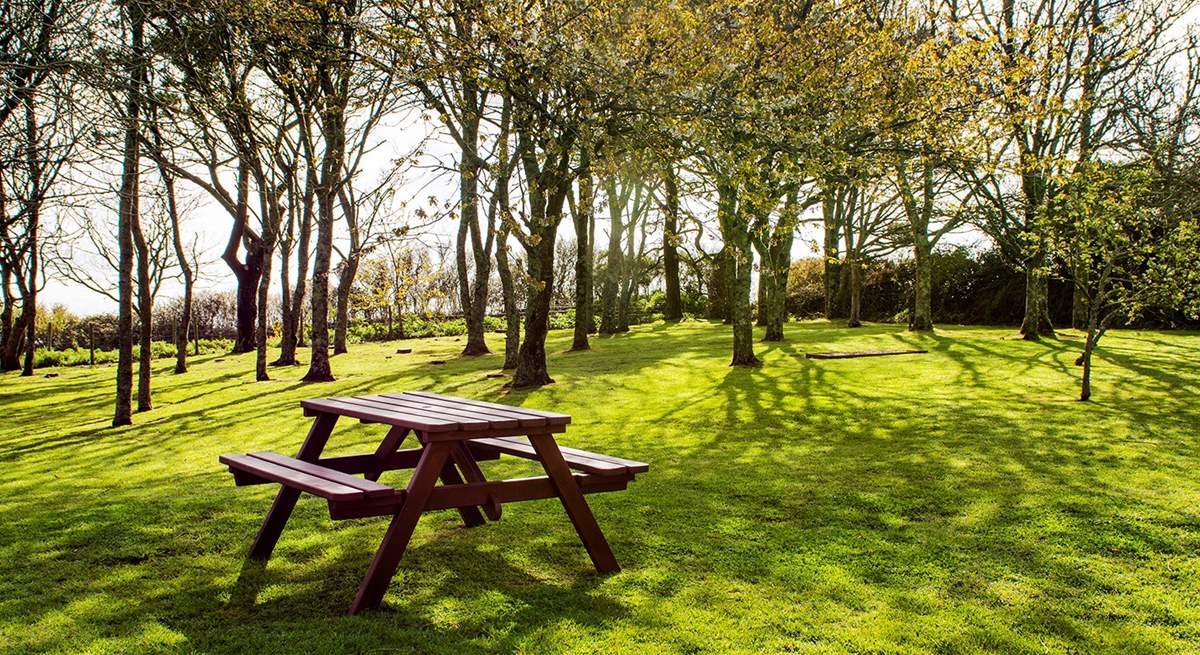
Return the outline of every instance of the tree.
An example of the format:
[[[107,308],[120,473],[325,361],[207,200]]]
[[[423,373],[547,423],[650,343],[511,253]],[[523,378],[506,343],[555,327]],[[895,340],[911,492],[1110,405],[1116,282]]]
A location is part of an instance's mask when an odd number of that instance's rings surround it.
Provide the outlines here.
[[[76,84],[70,70],[74,51],[87,43],[95,7],[60,0],[8,0],[0,4],[0,194],[0,292],[3,296],[3,308],[0,312],[0,370],[22,369],[22,375],[32,375],[36,334],[37,294],[44,281],[41,263],[44,240],[42,222],[48,205],[67,195],[55,188],[75,150],[77,120],[73,99]],[[21,310],[15,321],[13,314],[18,296]],[[17,297],[12,294],[12,284],[16,283]]]
[[[992,150],[997,158],[987,162],[973,175],[1007,178],[1002,181],[980,180],[978,197],[992,206],[983,225],[1010,252],[1018,252],[1026,277],[1025,315],[1020,332],[1030,341],[1054,334],[1047,307],[1047,274],[1050,256],[1039,218],[1059,190],[1058,183],[1075,168],[1103,148],[1123,81],[1163,56],[1171,29],[1186,8],[1186,4],[1137,2],[1133,0],[1103,3],[1092,0],[1024,3],[975,0],[970,5],[953,7],[966,32],[987,51],[984,96],[995,100],[995,121],[980,122],[985,130],[994,130],[1004,147]],[[1008,194],[1009,180],[1020,192]]]
[[[1077,364],[1082,366],[1080,401],[1088,401],[1092,394],[1092,357],[1100,341],[1116,320],[1134,320],[1149,308],[1160,306],[1181,309],[1193,318],[1200,317],[1200,272],[1195,265],[1200,259],[1200,226],[1193,217],[1175,218],[1153,197],[1154,179],[1149,166],[1090,163],[1080,167],[1064,180],[1053,202],[1046,207],[1045,223],[1048,249],[1065,262],[1067,271],[1089,270],[1089,276],[1074,276],[1074,287],[1086,300],[1086,340]]]
[[[278,87],[292,111],[299,116],[313,115],[314,133],[307,133],[305,119],[297,122],[307,167],[316,171],[314,185],[316,240],[312,275],[311,304],[312,335],[309,368],[303,379],[308,382],[333,381],[330,363],[329,286],[334,242],[334,226],[339,208],[345,211],[347,175],[352,141],[350,118],[362,99],[353,87],[371,57],[361,38],[381,17],[356,0],[292,0],[282,3],[252,3],[245,9],[235,6],[226,9],[236,15],[245,10],[251,50],[257,54],[256,62]],[[260,183],[260,190],[274,188]],[[265,369],[260,368],[260,377],[265,376]]]
[[[128,49],[123,52],[125,75],[125,103],[123,115],[124,147],[118,211],[118,242],[119,246],[118,271],[118,358],[116,388],[116,405],[112,424],[114,427],[131,424],[132,369],[133,365],[132,340],[132,310],[133,306],[132,271],[134,258],[133,227],[139,208],[140,154],[140,123],[142,116],[142,101],[147,70],[147,56],[145,44],[145,17],[140,2],[135,0],[122,4],[122,17],[128,28]]]
[[[168,155],[164,148],[161,132],[158,128],[158,114],[156,106],[151,106],[148,125],[155,147],[155,151],[161,155],[156,161],[162,186],[166,212],[171,228],[171,242],[178,266],[183,278],[184,292],[181,301],[180,316],[175,328],[176,363],[174,373],[178,374],[187,373],[187,345],[192,319],[193,292],[198,264],[195,252],[189,253],[184,241],[181,227],[182,221],[182,211],[179,205],[175,177],[165,159]]]
[[[509,232],[525,249],[529,296],[525,313],[525,327],[512,386],[530,387],[553,383],[546,366],[545,342],[554,287],[555,244],[566,203],[580,169],[575,154],[581,142],[601,149],[600,135],[619,134],[625,101],[644,85],[644,53],[629,52],[631,43],[653,49],[654,39],[636,39],[629,35],[648,26],[634,14],[643,10],[607,0],[580,7],[544,0],[529,3],[508,2],[490,3],[486,17],[477,24],[478,35],[495,43],[498,65],[489,72],[511,100],[516,158],[526,186],[525,205],[519,220],[508,223]]]
[[[166,162],[174,175],[206,191],[233,219],[222,258],[237,280],[237,334],[232,352],[241,353],[256,350],[258,307],[262,275],[271,268],[270,239],[277,231],[277,189],[267,182],[276,172],[273,148],[277,142],[280,99],[269,84],[261,84],[261,58],[252,44],[256,29],[253,4],[216,0],[152,5],[155,53],[170,65],[157,72],[160,88],[155,95],[159,140],[142,139],[146,153],[161,165]],[[228,190],[225,172],[231,164],[236,171],[233,191]],[[193,160],[166,155],[161,148],[191,155]],[[256,211],[251,196],[253,189],[258,191],[259,206]],[[255,217],[260,224],[257,229],[250,223]]]
[[[618,165],[616,170],[606,174],[602,178],[610,224],[601,297],[602,314],[599,329],[600,334],[611,334],[628,331],[626,290],[632,280],[636,278],[637,253],[633,251],[636,230],[645,220],[653,201],[652,193],[636,168]]]
[[[849,190],[849,210],[843,224],[845,264],[849,271],[849,298],[848,327],[860,327],[864,263],[892,253],[898,244],[907,240],[897,236],[900,226],[896,214],[908,206],[897,202],[896,194],[887,192],[879,180],[866,180],[858,183]],[[931,317],[929,284],[927,280],[919,297],[914,295],[913,317],[917,314],[915,302],[921,300],[923,315]]]
[[[459,221],[455,244],[455,264],[467,333],[463,356],[483,355],[489,352],[484,337],[492,255],[496,240],[496,198],[501,180],[509,178],[509,172],[499,170],[498,146],[509,138],[511,115],[509,96],[494,91],[503,86],[491,76],[498,67],[498,50],[493,40],[486,37],[489,22],[503,17],[503,10],[494,13],[477,0],[412,0],[396,3],[392,22],[404,26],[403,38],[394,40],[408,63],[406,81],[414,87],[425,106],[434,111],[458,150]],[[484,146],[489,136],[495,145],[489,154]],[[489,203],[483,190],[490,186],[492,199]],[[491,204],[485,213],[480,207]]]

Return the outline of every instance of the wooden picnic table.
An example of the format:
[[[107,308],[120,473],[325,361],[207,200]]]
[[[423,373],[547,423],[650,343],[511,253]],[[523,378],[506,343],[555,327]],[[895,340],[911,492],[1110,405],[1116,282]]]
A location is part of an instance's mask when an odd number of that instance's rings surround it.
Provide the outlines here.
[[[599,573],[618,571],[619,566],[584,497],[585,493],[624,490],[636,474],[649,470],[645,463],[559,446],[553,436],[566,430],[570,415],[421,392],[301,400],[305,415],[315,419],[295,458],[268,452],[220,456],[239,486],[272,483],[282,485],[250,549],[249,558],[268,560],[302,492],[327,500],[332,520],[391,515],[390,524],[350,608],[351,614],[378,607],[398,566],[422,512],[455,508],[468,528],[500,519],[503,503],[558,497]],[[390,427],[373,453],[322,457],[323,451],[340,416]],[[502,454],[538,461],[547,475],[503,480],[487,480],[478,461],[498,459]],[[412,468],[413,472],[405,489],[395,489],[377,481],[385,471]],[[416,448],[400,449],[409,433],[415,436]]]

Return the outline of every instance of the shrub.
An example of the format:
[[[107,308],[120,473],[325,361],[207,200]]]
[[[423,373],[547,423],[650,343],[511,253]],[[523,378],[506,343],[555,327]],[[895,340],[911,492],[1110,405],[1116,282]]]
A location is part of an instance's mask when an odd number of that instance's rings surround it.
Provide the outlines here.
[[[89,365],[91,361],[91,354],[88,348],[73,348],[52,350],[40,348],[35,351],[34,368]],[[225,353],[231,350],[233,341],[222,339],[213,340],[203,339],[199,341],[200,355]],[[165,359],[174,358],[176,354],[175,344],[164,341],[152,341],[151,346],[152,359]],[[117,351],[96,349],[95,354],[95,364],[111,364],[117,361]],[[133,351],[135,360],[140,356],[140,347],[135,345]],[[194,351],[194,344],[189,341],[188,348],[189,357]]]

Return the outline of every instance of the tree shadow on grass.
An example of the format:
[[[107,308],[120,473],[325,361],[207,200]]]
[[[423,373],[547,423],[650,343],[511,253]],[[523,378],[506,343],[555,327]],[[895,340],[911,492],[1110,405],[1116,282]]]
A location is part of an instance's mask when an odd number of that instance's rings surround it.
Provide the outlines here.
[[[289,526],[270,565],[243,560],[244,549],[265,506],[258,498],[227,503],[214,493],[172,500],[168,508],[147,494],[115,493],[106,504],[71,498],[57,517],[30,517],[9,528],[52,522],[60,526],[18,573],[1,584],[21,591],[6,598],[4,612],[31,627],[25,636],[50,649],[76,650],[79,636],[101,634],[131,640],[116,649],[137,651],[137,627],[154,621],[185,637],[189,650],[243,652],[250,648],[271,652],[356,652],[407,645],[417,652],[510,652],[549,626],[566,623],[596,630],[627,615],[624,605],[597,591],[609,579],[589,571],[586,555],[561,509],[517,518],[518,525],[503,529],[501,524],[470,530],[460,529],[452,512],[427,514],[381,609],[356,618],[344,615],[386,526],[386,520],[354,521],[331,530],[320,500],[307,498]],[[37,635],[36,625],[61,621],[68,616],[78,630]],[[0,506],[0,515],[13,519],[15,507]],[[538,532],[542,537],[529,538],[530,517]],[[176,522],[190,516],[189,525]]]
[[[501,398],[548,408],[572,408],[596,449],[650,462],[652,467],[624,492],[587,497],[625,570],[616,576],[597,577],[557,502],[512,504],[501,522],[477,530],[459,530],[453,512],[426,515],[380,613],[343,617],[386,524],[383,520],[330,523],[322,502],[306,497],[266,569],[243,568],[244,551],[270,501],[272,488],[235,489],[217,464],[176,472],[136,466],[216,452],[220,439],[163,439],[179,421],[202,421],[214,434],[238,427],[241,440],[298,446],[308,422],[292,404],[307,389],[328,389],[327,395],[394,390],[416,384],[481,397],[499,395],[495,384],[471,378],[467,361],[432,371],[403,370],[321,386],[269,386],[130,430],[98,447],[72,432],[59,468],[46,459],[46,478],[7,483],[0,504],[0,556],[10,562],[0,583],[0,607],[20,628],[18,648],[151,650],[136,639],[151,624],[178,634],[182,649],[218,652],[366,652],[385,649],[451,653],[550,649],[561,625],[598,639],[623,625],[652,640],[667,635],[676,649],[730,648],[755,649],[1070,650],[1089,652],[1163,652],[1195,641],[1178,573],[1200,547],[1200,517],[1135,486],[1194,463],[1194,442],[1171,438],[1150,451],[1118,437],[1137,428],[1128,403],[1046,403],[1010,386],[1012,403],[996,404],[1003,377],[1046,365],[1027,361],[1040,346],[976,340],[952,330],[930,356],[889,377],[881,361],[859,367],[817,365],[796,356],[802,347],[864,337],[796,330],[788,343],[761,347],[769,366],[750,370],[724,367],[726,330],[704,336],[684,329],[654,350],[602,361],[553,359],[569,384]],[[693,376],[698,386],[661,400],[635,389],[606,394],[600,384],[641,377],[659,367]],[[980,384],[922,396],[921,362],[967,381],[982,360],[997,370],[980,369]],[[124,465],[138,478],[98,489],[88,479],[102,467]],[[1185,420],[1196,410],[1156,395],[1152,401]],[[1177,500],[1186,499],[1186,473],[1179,473],[1177,485]],[[896,340],[895,330],[881,329],[868,339]],[[1171,364],[1171,374],[1187,384],[1189,372]]]

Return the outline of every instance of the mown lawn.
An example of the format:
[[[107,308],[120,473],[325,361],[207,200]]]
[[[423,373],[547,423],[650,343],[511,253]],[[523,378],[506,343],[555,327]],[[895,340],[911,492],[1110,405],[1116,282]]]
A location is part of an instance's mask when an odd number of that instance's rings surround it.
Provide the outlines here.
[[[297,383],[303,369],[275,370],[276,382],[254,383],[250,356],[203,356],[184,377],[156,370],[156,408],[127,429],[109,429],[112,368],[57,369],[58,377],[0,377],[0,652],[527,653],[882,652],[1195,653],[1200,643],[1200,335],[1173,333],[1112,333],[1099,352],[1094,402],[1076,402],[1078,334],[1038,345],[1015,340],[1010,329],[946,328],[922,338],[890,325],[851,330],[825,323],[790,324],[784,345],[761,345],[762,369],[728,368],[729,329],[718,324],[648,325],[626,335],[595,340],[591,353],[565,353],[570,335],[553,332],[549,348],[555,385],[530,393],[510,393],[484,375],[499,366],[499,355],[460,361],[454,338],[409,342],[413,355],[396,354],[396,343],[361,345],[333,361],[339,382],[316,386]],[[588,496],[625,570],[597,577],[556,500],[510,505],[498,523],[466,531],[450,511],[425,516],[381,610],[357,618],[343,615],[386,525],[383,519],[330,523],[323,500],[304,498],[267,568],[244,565],[243,554],[273,496],[269,487],[235,488],[217,455],[260,450],[295,451],[307,426],[296,402],[303,397],[421,389],[567,412],[575,419],[561,443],[649,462],[653,466],[624,492]],[[804,360],[805,351],[926,346],[928,355],[831,361]],[[380,429],[346,422],[334,435],[328,453],[373,449]],[[494,475],[532,472],[528,461],[484,463]]]

